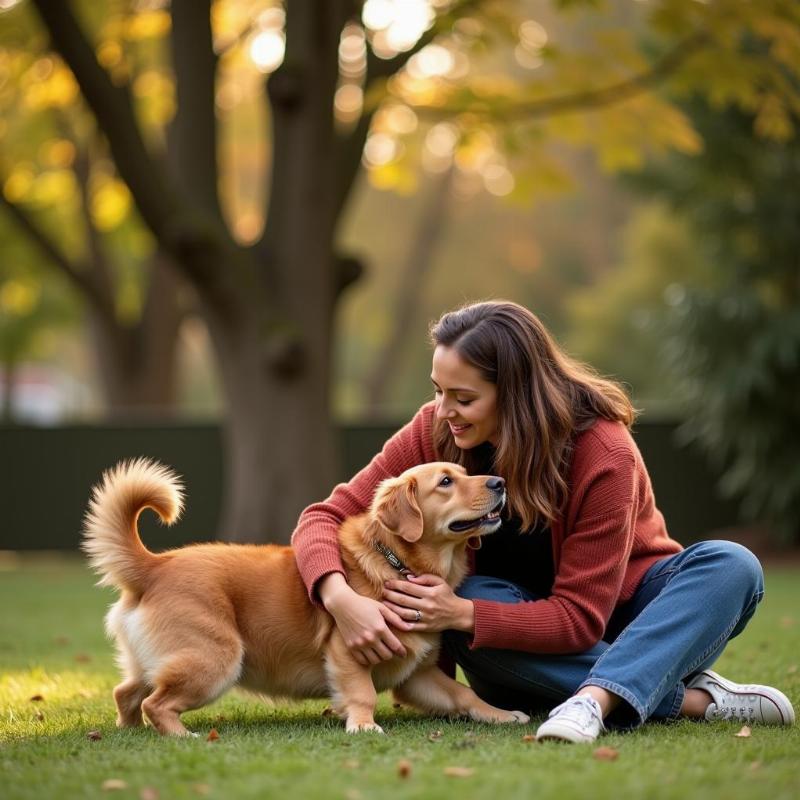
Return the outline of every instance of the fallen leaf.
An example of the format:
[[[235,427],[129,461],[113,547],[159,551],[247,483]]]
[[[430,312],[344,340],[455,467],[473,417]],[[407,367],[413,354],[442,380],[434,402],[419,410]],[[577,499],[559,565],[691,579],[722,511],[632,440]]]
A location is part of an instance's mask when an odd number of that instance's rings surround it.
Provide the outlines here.
[[[210,785],[203,783],[196,783],[192,785],[193,791],[197,794],[204,796],[208,795],[211,791]]]
[[[40,702],[44,701],[44,699],[43,695],[39,694],[35,694],[28,699],[32,702]]]
[[[159,793],[157,789],[153,787],[146,786],[141,789],[139,796],[141,800],[159,800]]]
[[[535,735],[531,734],[526,734],[521,737],[521,741],[528,743],[536,742],[537,740]]]
[[[102,783],[101,788],[105,791],[109,791],[122,790],[126,789],[128,785],[126,781],[119,779],[107,779]]]
[[[735,737],[743,738],[747,738],[751,737],[752,732],[750,727],[745,725],[735,735],[734,733]]]
[[[401,709],[403,708],[402,704],[398,702],[394,702],[393,704],[393,708],[396,709]]]
[[[598,760],[605,761],[613,761],[617,759],[619,755],[619,751],[610,747],[599,747],[593,751],[593,757]]]
[[[762,766],[762,762],[757,760],[750,763],[749,768],[752,771],[756,771],[760,770]]]
[[[348,769],[356,769],[360,768],[360,761],[353,759],[348,759],[343,762],[343,766]]]
[[[93,741],[97,741],[102,739],[102,735],[101,731],[97,730],[92,730],[87,733],[87,738]]]
[[[346,800],[361,800],[362,794],[358,789],[350,788],[345,791]]]
[[[91,662],[92,658],[89,654],[83,653],[79,653],[74,656],[74,660],[79,663],[86,663]]]
[[[795,674],[798,670],[798,665],[796,664],[792,664],[794,665],[790,665],[787,669],[787,674]]]
[[[397,765],[397,771],[400,778],[406,779],[411,775],[412,771],[412,765],[410,761],[404,759],[399,761]]]
[[[447,766],[443,771],[446,776],[464,778],[472,776],[475,773],[473,768],[457,766]]]
[[[78,695],[83,698],[88,698],[92,697],[92,692],[89,692],[91,691],[84,689],[82,689],[78,691]]]
[[[70,637],[63,635],[58,636],[54,637],[54,641],[57,645],[62,646],[67,646],[70,642]]]
[[[441,739],[443,736],[443,732],[440,730],[435,730],[430,733],[428,737],[429,741],[435,741]]]
[[[216,729],[217,728],[212,728],[208,734],[207,741],[212,742],[220,739],[220,735]]]
[[[41,710],[37,710],[35,714],[35,718],[39,721],[43,721],[45,717],[45,716]]]
[[[794,619],[789,616],[785,616],[780,619],[780,624],[782,628],[788,628],[793,627],[794,623]]]
[[[332,707],[325,707],[321,713],[322,717],[331,717],[335,715],[335,713]]]

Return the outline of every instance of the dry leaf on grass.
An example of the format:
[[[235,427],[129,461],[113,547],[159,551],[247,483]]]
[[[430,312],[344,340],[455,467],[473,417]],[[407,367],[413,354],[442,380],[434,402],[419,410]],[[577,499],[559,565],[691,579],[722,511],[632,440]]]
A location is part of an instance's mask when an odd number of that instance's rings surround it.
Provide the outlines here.
[[[345,791],[345,796],[346,800],[361,800],[363,794],[358,789],[350,788]]]
[[[125,790],[128,786],[127,782],[123,780],[119,779],[108,779],[103,782],[101,786],[102,790],[106,791]]]
[[[402,709],[403,707],[403,705],[402,704],[398,702],[394,702],[393,704],[393,708],[396,709]]]
[[[605,761],[613,761],[617,759],[619,755],[619,751],[610,747],[599,747],[593,751],[593,757],[598,760]]]
[[[361,766],[359,761],[355,759],[348,759],[343,762],[343,766],[348,769],[357,769]]]
[[[780,621],[780,626],[784,629],[793,627],[794,623],[794,619],[789,616],[783,616]]]
[[[798,670],[798,664],[794,664],[789,666],[786,670],[787,674],[795,674]]]
[[[537,739],[535,735],[531,734],[526,734],[521,737],[521,741],[528,743],[533,743],[537,741]]]
[[[410,777],[412,770],[412,765],[410,761],[403,759],[398,762],[397,767],[397,772],[399,777],[404,779]]]
[[[212,742],[220,739],[220,735],[216,729],[217,728],[212,728],[209,733],[207,737],[207,741]]]
[[[79,663],[86,663],[91,662],[92,658],[89,654],[83,653],[79,653],[74,656],[74,660]]]
[[[328,707],[324,708],[321,714],[324,717],[331,717],[335,716],[335,713],[332,707]]]
[[[32,702],[40,702],[44,701],[44,699],[43,695],[39,694],[35,694],[28,699]]]
[[[447,766],[443,771],[446,776],[464,778],[472,776],[475,773],[473,768],[457,766]]]
[[[741,738],[747,738],[751,737],[752,732],[750,727],[745,725],[733,736]]]
[[[87,733],[87,738],[92,741],[98,741],[102,739],[102,735],[101,731],[97,730],[92,730]]]
[[[749,768],[752,771],[756,771],[760,770],[762,766],[762,762],[757,760],[750,763]]]
[[[35,714],[35,719],[39,721],[43,721],[45,717],[45,716],[41,710],[37,710]]]
[[[139,794],[140,800],[159,800],[160,796],[158,790],[154,787],[146,786],[141,789]]]
[[[443,736],[443,732],[440,730],[434,730],[428,736],[429,741],[435,741],[440,740]]]
[[[62,635],[54,637],[54,641],[57,645],[61,646],[65,646],[69,644],[70,640],[68,636]]]
[[[211,786],[207,784],[203,783],[196,783],[192,785],[193,791],[197,794],[203,796],[208,795],[211,791]]]

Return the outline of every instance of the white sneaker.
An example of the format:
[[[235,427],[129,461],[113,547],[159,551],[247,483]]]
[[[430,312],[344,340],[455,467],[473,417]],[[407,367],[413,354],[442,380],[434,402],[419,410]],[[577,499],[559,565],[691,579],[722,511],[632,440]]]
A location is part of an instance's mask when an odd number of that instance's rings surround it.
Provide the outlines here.
[[[728,720],[759,724],[776,725],[794,725],[795,715],[792,704],[782,692],[772,687],[753,684],[737,684],[709,670],[700,673],[687,685],[687,689],[702,689],[711,695],[712,701],[705,713],[705,720]]]
[[[548,719],[538,728],[536,736],[537,740],[546,739],[556,739],[579,743],[594,741],[600,733],[605,731],[602,718],[602,713],[599,703],[589,695],[580,695],[572,697],[551,711]]]

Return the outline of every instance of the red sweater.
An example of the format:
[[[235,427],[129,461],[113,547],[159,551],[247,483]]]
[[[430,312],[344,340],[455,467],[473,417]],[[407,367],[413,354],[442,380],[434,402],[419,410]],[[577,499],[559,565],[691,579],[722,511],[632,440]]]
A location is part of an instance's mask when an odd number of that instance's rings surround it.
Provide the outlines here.
[[[560,654],[586,651],[601,639],[614,608],[631,598],[644,574],[653,563],[683,548],[667,534],[662,514],[656,508],[652,487],[642,457],[627,428],[621,423],[600,420],[576,438],[568,482],[569,496],[562,516],[551,523],[555,579],[550,598],[514,604],[474,599],[475,625],[472,646],[520,650],[539,653]],[[387,441],[380,453],[347,483],[338,485],[328,499],[304,509],[292,538],[298,568],[312,600],[316,602],[316,582],[331,572],[345,573],[339,553],[337,531],[344,518],[364,512],[370,506],[377,483],[413,466],[437,460],[432,437],[434,406],[432,402],[423,406],[411,421]]]

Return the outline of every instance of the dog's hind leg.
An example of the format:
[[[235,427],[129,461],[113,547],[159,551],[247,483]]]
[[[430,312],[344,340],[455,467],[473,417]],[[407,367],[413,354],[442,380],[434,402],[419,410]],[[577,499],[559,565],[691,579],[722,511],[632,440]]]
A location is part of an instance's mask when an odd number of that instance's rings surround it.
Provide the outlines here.
[[[197,650],[174,655],[157,673],[153,681],[156,690],[142,701],[142,710],[157,731],[163,735],[187,736],[191,734],[180,720],[180,715],[185,711],[205,706],[221,695],[235,683],[241,671],[241,650],[235,659],[225,659],[219,650],[208,649],[201,658]]]
[[[484,701],[470,688],[445,675],[437,666],[422,668],[413,673],[405,682],[394,689],[393,693],[397,700],[415,707],[423,711],[467,716],[477,721],[493,723],[528,723],[529,717],[521,711],[508,711],[494,707]]]
[[[116,727],[135,727],[143,725],[143,720],[141,707],[144,699],[152,690],[142,679],[134,678],[129,678],[114,688],[113,694],[118,712]]]

